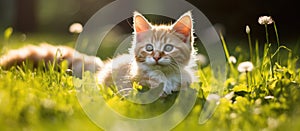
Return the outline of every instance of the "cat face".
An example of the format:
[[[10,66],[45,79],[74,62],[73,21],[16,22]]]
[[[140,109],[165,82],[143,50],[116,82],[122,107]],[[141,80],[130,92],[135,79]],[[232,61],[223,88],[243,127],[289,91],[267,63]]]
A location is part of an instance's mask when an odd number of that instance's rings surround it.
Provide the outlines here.
[[[172,25],[153,25],[148,22],[140,13],[135,12],[134,17],[134,39],[133,44],[134,54],[137,62],[153,67],[169,67],[173,65],[179,66],[183,66],[187,65],[190,59],[192,51],[193,36],[192,33],[193,32],[192,27],[192,21],[191,14],[192,13],[188,12],[183,15]]]

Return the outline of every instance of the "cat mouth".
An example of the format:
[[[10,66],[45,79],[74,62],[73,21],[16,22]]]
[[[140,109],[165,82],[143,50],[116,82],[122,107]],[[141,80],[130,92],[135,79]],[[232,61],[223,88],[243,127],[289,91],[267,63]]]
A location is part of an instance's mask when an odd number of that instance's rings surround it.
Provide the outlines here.
[[[155,65],[151,65],[151,68],[157,70],[161,70],[163,67],[164,66],[157,64],[153,64]]]
[[[160,67],[164,66],[164,65],[157,62],[155,63],[148,64],[149,66],[156,67]]]
[[[154,66],[158,67],[156,66],[162,66],[164,65],[157,63],[155,63],[150,65]]]
[[[152,64],[152,66],[157,67],[163,67],[167,66],[167,64],[161,63],[157,63],[159,62]]]

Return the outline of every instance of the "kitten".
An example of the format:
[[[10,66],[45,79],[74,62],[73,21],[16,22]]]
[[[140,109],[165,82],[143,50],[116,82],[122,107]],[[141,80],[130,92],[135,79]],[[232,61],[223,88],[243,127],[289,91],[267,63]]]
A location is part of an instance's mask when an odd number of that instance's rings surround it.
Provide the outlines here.
[[[137,12],[134,12],[133,23],[133,29],[134,27],[132,46],[129,50],[130,54],[124,54],[110,60],[106,60],[103,64],[100,59],[92,56],[85,56],[89,59],[84,59],[85,66],[89,67],[90,61],[95,61],[97,70],[96,74],[99,84],[103,84],[107,86],[114,86],[114,85],[120,89],[132,88],[132,83],[136,82],[140,85],[155,88],[159,85],[163,84],[163,90],[166,94],[170,94],[174,91],[178,91],[182,88],[186,88],[193,82],[197,82],[193,69],[195,66],[193,42],[194,42],[193,29],[193,22],[191,12],[184,13],[173,25],[153,25],[141,14]],[[29,46],[18,50],[10,51],[0,63],[1,66],[10,66],[14,62],[24,61],[26,58],[31,59],[35,62],[42,60],[46,60],[53,61],[56,49],[64,50],[67,52],[62,52],[63,59],[66,59],[70,62],[73,58],[73,66],[79,67],[72,70],[80,69],[81,64],[77,65],[76,61],[82,61],[82,58],[77,58],[72,54],[75,50],[64,46],[56,47],[48,45],[42,45],[38,47]],[[10,53],[12,52],[20,52],[18,53]],[[40,50],[46,50],[44,51],[38,51]]]
[[[132,87],[131,83],[136,80],[140,85],[154,88],[163,82],[163,89],[166,94],[170,94],[174,91],[178,91],[179,89],[188,87],[190,83],[196,81],[192,67],[195,66],[194,61],[194,54],[193,43],[194,39],[193,34],[193,23],[190,11],[184,14],[172,25],[152,25],[139,13],[135,12],[133,20],[134,24],[133,29],[134,27],[132,47],[129,54],[119,56],[110,61],[106,62],[104,68],[97,73],[99,79],[99,83],[103,83],[106,85],[111,85],[115,84],[119,89],[130,87]]]

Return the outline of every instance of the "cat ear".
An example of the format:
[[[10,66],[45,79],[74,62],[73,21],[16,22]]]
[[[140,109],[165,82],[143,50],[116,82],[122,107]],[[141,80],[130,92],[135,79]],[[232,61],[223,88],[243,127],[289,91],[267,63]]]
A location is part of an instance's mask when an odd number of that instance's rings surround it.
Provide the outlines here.
[[[146,19],[143,15],[135,11],[134,14],[133,22],[134,26],[134,31],[138,33],[146,31],[151,29],[152,27],[151,25]]]
[[[193,30],[193,22],[191,14],[191,12],[189,11],[184,14],[173,24],[172,29],[173,30],[178,33],[183,35],[182,41],[186,42],[191,39],[191,37]]]

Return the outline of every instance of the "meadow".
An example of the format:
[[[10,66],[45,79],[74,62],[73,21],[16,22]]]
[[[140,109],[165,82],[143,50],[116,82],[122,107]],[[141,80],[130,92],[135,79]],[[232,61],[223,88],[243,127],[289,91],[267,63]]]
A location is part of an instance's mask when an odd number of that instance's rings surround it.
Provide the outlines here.
[[[211,96],[209,84],[212,76],[210,64],[199,65],[197,73],[201,82],[196,86],[192,88],[198,91],[196,101],[191,111],[185,119],[172,130],[262,130],[266,131],[273,130],[296,130],[300,128],[300,72],[298,56],[300,43],[296,41],[287,45],[281,44],[275,23],[264,21],[261,28],[266,31],[264,43],[259,43],[256,39],[251,37],[251,27],[247,26],[245,34],[249,37],[243,45],[227,43],[225,38],[220,34],[227,61],[226,67],[226,81],[225,81],[222,95],[218,96]],[[0,68],[0,130],[97,130],[101,130],[86,114],[82,107],[94,100],[89,98],[79,102],[77,84],[86,80],[75,78],[67,72],[66,63],[57,64],[55,63],[49,63],[47,70],[44,70],[45,65],[38,68],[33,69],[30,63],[25,63],[21,66],[16,66],[9,69]],[[147,105],[135,104],[123,99],[110,89],[98,87],[102,90],[97,91],[86,89],[86,93],[88,93],[105,98],[107,104],[113,109],[121,114],[131,118],[150,118],[162,114],[178,101],[178,93],[174,93],[166,98],[159,99],[154,102]],[[27,44],[38,44],[42,36],[21,40],[22,34],[14,33],[11,28],[4,30],[1,48],[3,49],[1,54],[10,49],[20,47]],[[199,116],[205,102],[209,102],[214,100],[218,106],[212,116],[206,123],[200,124],[198,122]],[[65,44],[70,46],[75,43],[74,35],[70,37]],[[172,117],[175,119],[182,114],[179,109]],[[59,38],[44,36],[43,38],[54,41]],[[270,37],[269,33],[273,33],[275,37]],[[153,129],[161,129],[157,127]],[[158,125],[151,125],[154,127]]]

